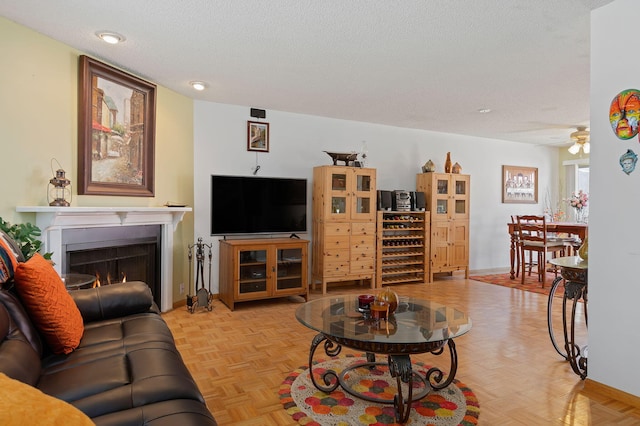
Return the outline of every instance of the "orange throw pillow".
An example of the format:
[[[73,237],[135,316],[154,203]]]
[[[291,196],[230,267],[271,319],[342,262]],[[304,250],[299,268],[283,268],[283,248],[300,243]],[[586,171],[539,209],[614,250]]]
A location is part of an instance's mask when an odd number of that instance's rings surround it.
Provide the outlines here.
[[[75,303],[67,291],[63,282],[51,264],[37,252],[30,260],[18,264],[15,274],[16,289],[30,317],[54,353],[61,354],[67,354],[73,351],[78,346],[84,331],[83,319]]]

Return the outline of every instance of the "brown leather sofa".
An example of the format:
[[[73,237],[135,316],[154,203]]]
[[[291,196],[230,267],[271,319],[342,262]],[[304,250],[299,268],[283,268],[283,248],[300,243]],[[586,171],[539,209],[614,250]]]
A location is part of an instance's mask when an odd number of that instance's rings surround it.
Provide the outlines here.
[[[98,425],[116,425],[120,426],[147,425],[155,426],[174,425],[216,425],[195,382],[186,367],[176,347],[171,333],[153,301],[149,287],[143,282],[129,282],[70,292],[82,315],[85,329],[79,347],[68,355],[53,355],[43,342],[16,295],[10,290],[0,289],[0,371],[10,377],[35,387],[41,391],[71,404],[86,414]]]

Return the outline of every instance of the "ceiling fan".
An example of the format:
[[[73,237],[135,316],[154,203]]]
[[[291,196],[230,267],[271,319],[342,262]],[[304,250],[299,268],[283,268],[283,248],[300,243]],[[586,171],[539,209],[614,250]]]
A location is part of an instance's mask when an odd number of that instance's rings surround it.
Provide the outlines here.
[[[585,126],[578,126],[576,131],[570,134],[570,138],[575,142],[571,147],[567,148],[569,152],[574,155],[578,154],[581,148],[585,154],[589,154],[590,150],[590,133]]]

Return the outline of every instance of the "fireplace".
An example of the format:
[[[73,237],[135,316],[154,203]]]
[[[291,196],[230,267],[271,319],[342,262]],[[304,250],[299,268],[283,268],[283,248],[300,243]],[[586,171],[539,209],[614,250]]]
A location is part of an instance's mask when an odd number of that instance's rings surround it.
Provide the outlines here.
[[[106,285],[117,282],[128,281],[143,281],[150,286],[155,301],[160,307],[162,289],[158,281],[161,252],[161,225],[142,225],[140,226],[93,228],[81,228],[67,229],[62,232],[62,259],[61,272],[66,273],[76,273],[94,275],[100,285]]]
[[[53,252],[52,261],[57,272],[61,274],[68,261],[63,258],[63,232],[76,229],[85,229],[108,228],[111,232],[121,229],[128,235],[130,230],[145,225],[160,225],[159,254],[157,260],[155,285],[159,286],[159,294],[161,311],[165,312],[173,308],[173,251],[174,231],[186,213],[192,211],[192,207],[63,207],[41,206],[18,206],[15,211],[26,213],[36,213],[36,225],[42,230],[43,252]]]

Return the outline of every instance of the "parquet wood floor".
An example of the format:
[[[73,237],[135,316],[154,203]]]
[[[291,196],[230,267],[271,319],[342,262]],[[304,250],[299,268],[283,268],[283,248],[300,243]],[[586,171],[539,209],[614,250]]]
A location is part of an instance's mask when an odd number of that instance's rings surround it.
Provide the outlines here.
[[[480,425],[640,425],[640,410],[600,395],[590,395],[583,388],[584,384],[552,347],[548,334],[546,320],[547,299],[544,295],[463,279],[453,275],[428,284],[393,286],[397,294],[431,299],[467,312],[473,322],[473,330],[455,340],[460,364],[456,378],[469,386],[478,397],[481,409]],[[287,298],[237,304],[233,312],[216,299],[213,311],[200,310],[191,315],[183,306],[163,315],[175,336],[178,348],[204,396],[211,411],[220,425],[295,425],[279,403],[278,390],[287,373],[307,363],[310,342],[316,333],[298,323],[293,314],[303,298]],[[440,357],[430,354],[411,356],[417,360],[448,368],[448,354]],[[329,294],[366,293],[366,287],[330,287]],[[555,317],[560,327],[560,303]],[[322,297],[319,292],[312,292],[310,298]]]

